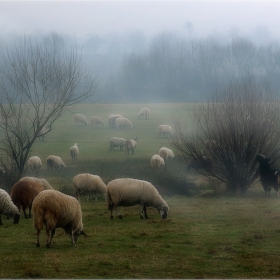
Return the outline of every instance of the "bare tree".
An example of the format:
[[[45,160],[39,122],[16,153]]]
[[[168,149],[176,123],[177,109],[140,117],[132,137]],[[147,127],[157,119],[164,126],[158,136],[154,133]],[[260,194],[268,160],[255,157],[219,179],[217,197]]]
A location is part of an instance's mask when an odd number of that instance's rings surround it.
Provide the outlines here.
[[[176,133],[172,141],[172,145],[178,150],[181,160],[187,163],[193,158],[200,166],[199,172],[204,175],[213,177],[226,184],[228,190],[234,193],[238,192],[245,193],[248,188],[251,187],[258,177],[258,165],[255,159],[256,155],[261,153],[273,159],[272,164],[275,164],[280,158],[280,153],[279,104],[268,85],[250,79],[239,82],[232,82],[228,86],[223,88],[215,97],[213,101],[197,106],[194,111],[194,121],[195,133],[189,135],[185,128],[183,120],[176,120],[175,125]]]
[[[49,126],[48,134],[52,129],[52,125],[63,113],[68,106],[82,101],[95,93],[96,87],[96,81],[90,77],[89,72],[81,65],[81,53],[76,45],[67,51],[64,47],[59,37],[53,35],[40,42],[31,37],[23,37],[19,39],[11,45],[7,45],[1,50],[0,57],[0,128],[3,132],[4,136],[0,141],[0,148],[1,156],[0,163],[5,171],[6,177],[11,179],[11,183],[19,179],[24,171],[27,160],[30,154],[31,148],[38,134],[45,125]]]

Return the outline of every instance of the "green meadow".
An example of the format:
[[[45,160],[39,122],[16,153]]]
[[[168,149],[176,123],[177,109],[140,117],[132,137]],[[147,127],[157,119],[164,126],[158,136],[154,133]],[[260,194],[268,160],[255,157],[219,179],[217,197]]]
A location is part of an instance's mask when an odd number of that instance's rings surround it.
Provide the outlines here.
[[[14,225],[11,220],[2,219],[4,224],[0,229],[0,244],[1,248],[0,261],[0,278],[162,278],[280,278],[280,202],[273,191],[271,198],[265,198],[261,187],[258,183],[243,196],[224,196],[214,195],[209,191],[213,187],[208,184],[194,184],[201,179],[197,174],[187,171],[184,164],[177,159],[168,162],[162,171],[153,171],[150,167],[150,158],[163,146],[171,148],[169,137],[157,137],[157,127],[161,124],[172,124],[176,118],[186,119],[186,127],[191,134],[194,129],[191,119],[193,104],[144,104],[151,108],[150,120],[140,120],[136,117],[143,104],[84,104],[73,106],[55,123],[51,132],[45,136],[45,142],[36,141],[31,154],[39,156],[44,164],[38,176],[47,179],[54,188],[70,195],[74,195],[72,179],[76,174],[87,172],[101,176],[106,183],[115,178],[129,177],[147,180],[156,186],[170,208],[168,219],[162,220],[155,209],[147,208],[149,220],[140,220],[140,206],[122,208],[123,219],[109,219],[109,214],[102,194],[95,202],[92,196],[87,203],[85,195],[81,197],[84,231],[88,236],[79,238],[78,245],[73,247],[69,236],[65,236],[62,229],[57,230],[50,250],[45,247],[46,235],[44,229],[40,235],[41,247],[36,249],[36,233],[31,219],[21,219],[18,225]],[[109,139],[114,136],[128,138],[138,137],[138,143],[134,155],[125,156],[124,151],[110,151]],[[112,113],[119,113],[131,120],[133,126],[133,130],[115,130],[108,127],[107,118]],[[46,167],[46,159],[49,154],[59,155],[68,168],[49,172]],[[72,161],[68,150],[74,143],[78,143],[80,151],[77,161]],[[74,122],[74,113],[83,113],[89,121],[87,127]],[[100,116],[105,122],[104,126],[94,127],[89,123],[92,115]],[[26,176],[35,176],[27,168]]]

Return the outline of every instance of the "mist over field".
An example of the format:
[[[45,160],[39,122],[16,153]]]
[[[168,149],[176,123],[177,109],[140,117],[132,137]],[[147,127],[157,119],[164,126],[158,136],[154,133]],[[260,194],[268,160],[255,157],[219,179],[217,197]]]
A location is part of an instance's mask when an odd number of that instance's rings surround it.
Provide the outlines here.
[[[209,100],[218,88],[232,81],[254,77],[268,83],[275,92],[279,92],[280,52],[279,38],[277,23],[280,7],[279,2],[267,1],[127,1],[45,1],[28,2],[24,1],[14,2],[2,1],[0,5],[0,47],[7,43],[13,43],[16,37],[30,35],[36,37],[38,41],[51,36],[56,36],[60,41],[60,46],[67,49],[76,44],[81,50],[83,63],[87,65],[98,84],[97,93],[91,101],[102,103],[121,103],[186,102],[197,102]]]

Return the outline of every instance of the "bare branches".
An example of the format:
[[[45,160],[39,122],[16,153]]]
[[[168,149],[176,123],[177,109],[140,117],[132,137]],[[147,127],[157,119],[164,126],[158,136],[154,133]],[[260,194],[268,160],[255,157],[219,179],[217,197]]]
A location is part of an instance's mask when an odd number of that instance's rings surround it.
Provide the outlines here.
[[[173,145],[180,153],[181,159],[187,163],[191,158],[196,159],[201,166],[200,173],[208,176],[212,176],[220,181],[225,182],[230,190],[234,192],[240,189],[243,193],[253,184],[257,177],[255,157],[258,153],[262,153],[274,159],[273,163],[277,162],[280,158],[280,131],[278,123],[280,115],[279,108],[279,104],[271,92],[270,88],[265,84],[260,84],[253,80],[244,80],[230,83],[227,87],[223,88],[220,93],[216,95],[213,101],[196,107],[194,111],[194,118],[196,130],[195,134],[188,137],[182,128],[182,122],[177,122],[176,126],[176,134],[173,140]],[[205,167],[205,157],[211,160],[211,166]]]
[[[93,95],[96,89],[96,82],[91,77],[89,72],[81,65],[81,52],[76,45],[68,51],[63,48],[63,40],[58,36],[53,34],[42,42],[35,41],[32,37],[26,37],[21,38],[12,45],[6,46],[1,54],[0,73],[0,114],[1,118],[0,127],[5,131],[5,138],[0,141],[0,150],[8,155],[15,162],[20,174],[22,172],[32,145],[41,130],[47,123],[50,127],[63,113],[67,106],[78,103]]]

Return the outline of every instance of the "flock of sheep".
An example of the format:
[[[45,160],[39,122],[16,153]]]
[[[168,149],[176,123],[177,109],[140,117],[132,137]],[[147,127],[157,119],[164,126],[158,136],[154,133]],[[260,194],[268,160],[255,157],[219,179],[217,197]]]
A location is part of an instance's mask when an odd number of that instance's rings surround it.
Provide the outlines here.
[[[112,137],[109,141],[111,151],[118,147],[120,151],[125,150],[125,155],[129,155],[130,150],[133,156],[137,143],[137,138],[136,136],[132,139],[127,139],[120,137]],[[159,151],[159,154],[155,154],[151,157],[150,164],[153,169],[158,169],[164,167],[166,160],[170,159],[174,159],[174,154],[172,150],[163,146]],[[132,129],[133,125],[131,121],[120,114],[111,114],[108,118],[108,122],[109,126],[113,129]],[[173,130],[171,126],[166,124],[161,124],[163,125],[159,125],[158,130],[157,137],[164,135],[172,136]],[[147,106],[140,109],[138,115],[138,119],[146,119],[146,120],[150,118],[150,110]],[[80,123],[87,126],[87,119],[84,115],[80,114],[75,114],[74,119],[76,123]],[[104,121],[99,116],[92,116],[91,119],[91,125],[104,125]]]
[[[152,207],[157,209],[162,219],[166,219],[168,215],[169,207],[157,190],[151,183],[143,180],[128,178],[121,178],[112,180],[106,185],[100,176],[87,173],[82,173],[73,177],[73,186],[76,197],[70,196],[63,193],[52,188],[46,179],[34,177],[23,177],[12,186],[10,195],[4,190],[0,188],[0,225],[2,225],[1,215],[5,215],[12,218],[15,224],[19,223],[20,219],[20,212],[22,211],[26,219],[31,218],[33,213],[33,225],[37,233],[36,247],[40,247],[40,242],[39,237],[44,225],[46,229],[47,239],[46,244],[47,248],[51,247],[52,241],[56,228],[62,228],[71,238],[72,244],[76,246],[79,235],[87,236],[83,230],[82,210],[80,203],[80,193],[84,192],[88,194],[87,201],[91,195],[95,195],[95,200],[97,200],[97,194],[102,192],[107,203],[107,208],[110,212],[110,218],[113,218],[113,212],[116,211],[117,217],[122,218],[120,211],[120,206],[131,206],[140,204],[141,208],[140,214],[140,218],[144,219],[148,219],[146,207]],[[256,159],[259,163],[260,179],[265,191],[265,195],[269,195],[272,186],[276,191],[279,197],[280,170],[271,168],[269,164],[269,159],[262,155],[258,155]],[[163,167],[168,159],[173,159],[174,155],[173,150],[165,147],[161,147],[159,152],[151,157],[150,164],[152,168],[157,169]],[[137,142],[137,136],[133,139],[127,139],[114,137],[109,140],[111,150],[118,146],[121,150],[125,149],[125,154],[134,153]],[[109,115],[108,121],[111,128],[120,129],[128,129],[133,127],[131,122],[119,114]],[[50,170],[66,167],[61,158],[57,156],[51,155],[47,157],[47,168]],[[28,161],[28,165],[37,175],[42,165],[41,159],[37,156],[31,156]],[[167,125],[160,125],[158,129],[158,136],[172,133],[172,128]],[[76,160],[79,153],[79,148],[76,142],[70,149],[70,153],[72,160]],[[137,117],[148,119],[151,111],[147,108],[142,108]],[[91,124],[96,124],[105,125],[101,118],[95,116],[91,120]],[[75,116],[75,121],[87,124],[85,116],[79,114]]]
[[[73,186],[76,198],[53,189],[46,179],[35,177],[23,177],[12,186],[10,195],[4,190],[0,188],[0,225],[2,225],[1,214],[13,218],[15,224],[19,223],[21,210],[26,219],[31,218],[33,213],[33,225],[37,232],[37,238],[36,247],[40,246],[39,235],[45,224],[47,237],[46,247],[51,247],[52,239],[55,233],[56,228],[63,228],[66,234],[70,235],[73,245],[76,245],[78,236],[82,235],[86,235],[83,230],[82,213],[80,202],[80,193],[84,192],[88,194],[87,201],[91,195],[95,195],[95,200],[97,200],[97,194],[102,192],[107,202],[107,209],[110,210],[110,218],[113,218],[113,211],[116,211],[119,218],[122,218],[119,207],[126,206],[141,205],[141,211],[140,218],[147,219],[146,207],[152,207],[157,209],[162,219],[166,219],[168,214],[169,207],[157,190],[151,183],[143,180],[128,178],[123,178],[112,180],[106,185],[99,176],[87,173],[82,173],[73,177]],[[133,139],[127,139],[114,137],[110,139],[110,149],[117,147],[121,150],[125,149],[125,154],[133,153],[137,144],[137,136]],[[151,162],[151,166],[156,169],[163,166],[165,161],[174,158],[174,154],[170,148],[162,147],[156,155],[152,156]],[[108,121],[111,128],[120,129],[132,129],[132,122],[120,115],[114,115],[110,115]],[[51,155],[47,157],[47,169],[49,170],[67,167],[59,156]],[[31,156],[28,161],[28,166],[37,176],[42,164],[40,157],[36,156]],[[79,153],[79,148],[76,142],[70,149],[70,155],[72,160],[76,160]],[[140,110],[138,117],[148,119],[150,115],[150,109],[146,107]],[[172,128],[166,125],[159,127],[158,136],[165,133],[169,134],[172,133]],[[80,114],[75,114],[75,122],[87,124],[86,117]],[[101,118],[95,116],[90,119],[93,125],[98,124],[105,125]]]

